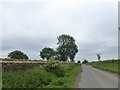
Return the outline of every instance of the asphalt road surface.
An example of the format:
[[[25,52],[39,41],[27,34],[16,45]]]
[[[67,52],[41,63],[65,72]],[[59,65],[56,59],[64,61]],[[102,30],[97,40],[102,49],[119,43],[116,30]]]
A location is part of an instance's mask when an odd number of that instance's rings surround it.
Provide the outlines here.
[[[82,65],[82,69],[83,71],[81,75],[81,79],[79,84],[79,88],[118,88],[118,76],[107,72],[105,71],[100,70],[87,65]]]

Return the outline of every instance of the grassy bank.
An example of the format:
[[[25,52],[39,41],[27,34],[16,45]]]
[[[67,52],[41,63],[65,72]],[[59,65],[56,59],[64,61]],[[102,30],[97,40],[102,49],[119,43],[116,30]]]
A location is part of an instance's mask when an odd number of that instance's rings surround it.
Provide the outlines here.
[[[97,62],[99,61],[95,62],[92,62],[88,64],[91,65],[93,67],[101,69],[107,71],[115,73],[120,73],[120,70],[118,68],[118,60],[105,60],[107,61],[103,61]]]
[[[2,73],[3,77],[2,80],[3,78],[3,86],[1,87],[6,88],[71,88],[73,84],[75,79],[80,72],[80,65],[78,64],[61,64],[62,68],[64,68],[65,72],[65,75],[61,77],[59,77],[52,73],[45,70],[43,66],[36,67],[29,70],[24,71],[10,72],[4,72]]]

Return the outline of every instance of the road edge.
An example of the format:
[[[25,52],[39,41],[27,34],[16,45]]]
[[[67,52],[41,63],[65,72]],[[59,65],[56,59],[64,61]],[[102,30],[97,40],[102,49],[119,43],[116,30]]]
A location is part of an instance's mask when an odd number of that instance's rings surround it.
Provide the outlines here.
[[[80,71],[78,75],[75,80],[74,84],[73,84],[72,88],[79,88],[79,86],[81,79],[81,75],[83,71],[82,68],[82,64],[80,67]]]

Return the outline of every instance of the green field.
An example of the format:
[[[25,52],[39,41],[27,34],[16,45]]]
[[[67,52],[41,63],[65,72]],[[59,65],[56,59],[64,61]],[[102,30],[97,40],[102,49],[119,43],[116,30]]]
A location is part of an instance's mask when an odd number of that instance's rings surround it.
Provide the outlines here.
[[[61,64],[62,68],[64,68],[65,71],[65,75],[61,77],[59,77],[52,73],[45,70],[43,66],[36,67],[29,70],[23,71],[6,72],[3,72],[2,75],[3,84],[2,85],[3,88],[70,88],[72,87],[77,76],[80,72],[80,64],[77,64],[74,63],[70,64]]]
[[[99,61],[101,62],[95,61],[97,62],[93,62],[87,63],[93,67],[98,68],[103,70],[112,72],[116,73],[120,73],[120,70],[118,68],[118,60],[107,60],[103,61]]]

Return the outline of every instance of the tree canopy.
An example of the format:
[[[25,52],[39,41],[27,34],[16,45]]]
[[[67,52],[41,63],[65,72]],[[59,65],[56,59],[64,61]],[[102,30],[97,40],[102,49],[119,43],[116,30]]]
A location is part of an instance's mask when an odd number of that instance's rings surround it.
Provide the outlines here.
[[[54,57],[55,56],[55,52],[54,49],[50,48],[46,47],[48,48],[43,48],[41,52],[40,50],[40,55],[42,59],[45,59],[46,57],[47,60]]]
[[[14,59],[29,59],[27,55],[22,52],[18,50],[16,50],[11,52],[8,54],[8,56],[9,58]]]
[[[75,40],[72,36],[64,34],[61,35],[57,37],[58,41],[58,43],[57,44],[61,46],[63,45],[70,44],[75,44]]]
[[[42,59],[45,59],[46,57],[47,60],[51,58],[54,58],[61,61],[67,61],[69,58],[73,63],[76,53],[77,55],[78,49],[78,48],[76,44],[75,45],[75,40],[72,36],[64,34],[60,35],[57,37],[58,41],[57,46],[58,44],[58,46],[54,52],[54,49],[50,48],[43,48],[41,52],[40,50],[40,55]]]
[[[60,60],[66,61],[69,57],[71,61],[74,61],[75,56],[78,51],[78,48],[76,44],[75,45],[75,40],[72,36],[64,34],[61,35],[57,37],[58,41],[57,45],[58,44],[59,45],[57,49],[57,50],[60,55],[58,56],[60,56]]]

